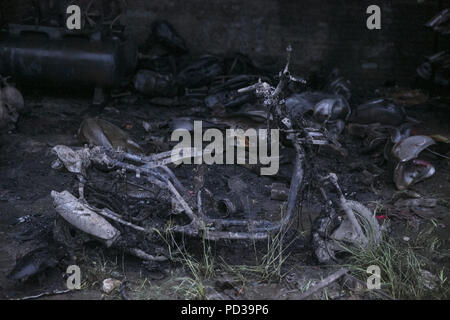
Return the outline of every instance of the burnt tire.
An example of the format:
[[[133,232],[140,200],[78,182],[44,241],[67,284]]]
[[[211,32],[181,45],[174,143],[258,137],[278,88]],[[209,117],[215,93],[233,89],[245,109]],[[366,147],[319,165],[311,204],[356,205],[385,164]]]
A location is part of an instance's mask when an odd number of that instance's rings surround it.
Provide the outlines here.
[[[318,261],[322,264],[339,263],[339,259],[336,258],[336,254],[340,251],[342,251],[341,243],[333,239],[333,234],[347,218],[346,215],[342,218],[338,216],[332,217],[324,215],[320,215],[314,222],[312,233],[312,243],[314,254]],[[366,207],[357,201],[347,200],[347,204],[353,212],[364,233],[368,240],[368,242],[365,246],[377,245],[381,242],[382,236],[381,228],[373,213]],[[355,243],[347,242],[348,245],[362,245],[359,243]]]

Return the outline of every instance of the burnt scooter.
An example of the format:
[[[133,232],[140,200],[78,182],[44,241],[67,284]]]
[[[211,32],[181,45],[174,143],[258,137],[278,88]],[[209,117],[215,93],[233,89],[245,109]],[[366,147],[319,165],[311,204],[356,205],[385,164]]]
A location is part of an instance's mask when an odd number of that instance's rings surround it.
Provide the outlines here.
[[[256,91],[257,96],[264,98],[264,104],[268,107],[268,111],[276,122],[274,127],[284,127],[284,131],[296,150],[296,159],[288,197],[286,214],[279,229],[288,226],[292,218],[305,173],[306,153],[312,145],[327,145],[345,154],[333,131],[342,126],[343,122],[339,119],[323,122],[323,118],[331,119],[341,114],[346,119],[349,115],[350,109],[343,103],[330,103],[329,99],[321,100],[314,108],[315,119],[309,120],[296,113],[294,118],[288,114],[284,101],[280,97],[283,91],[290,82],[303,82],[304,80],[292,76],[289,71],[291,49],[289,45],[288,50],[288,61],[284,71],[280,73],[280,81],[275,89],[265,82],[260,82],[250,87],[241,89],[240,92]],[[381,242],[382,236],[381,228],[372,212],[362,204],[356,201],[346,199],[338,183],[338,178],[336,174],[330,172],[327,176],[318,178],[319,190],[325,202],[324,212],[314,225],[312,231],[313,239],[312,239],[316,257],[320,263],[337,262],[336,254],[340,251],[347,251],[348,246],[354,246],[365,249],[369,246],[375,246]],[[325,184],[331,184],[336,190],[338,198],[334,203],[327,194],[324,187]],[[344,212],[343,216],[339,214],[335,207]],[[316,122],[322,122],[319,128]],[[270,128],[270,119],[267,124]]]
[[[57,146],[53,148],[58,158],[53,165],[54,168],[63,167],[77,176],[79,180],[79,199],[67,191],[51,193],[57,211],[62,218],[72,226],[101,241],[108,247],[120,244],[122,236],[118,226],[143,234],[153,234],[155,230],[132,222],[123,215],[106,208],[99,209],[89,203],[84,197],[84,190],[87,179],[87,173],[93,166],[112,171],[132,172],[142,181],[141,186],[148,189],[154,186],[169,193],[171,200],[176,202],[189,222],[182,225],[172,225],[170,229],[176,233],[212,240],[230,239],[241,240],[255,240],[266,239],[277,233],[287,231],[294,217],[294,211],[304,178],[306,151],[313,145],[329,145],[338,150],[342,149],[336,140],[335,136],[326,129],[327,125],[342,125],[331,114],[322,119],[322,123],[314,123],[298,115],[294,118],[287,115],[282,97],[285,89],[290,82],[305,82],[289,74],[289,66],[291,49],[288,48],[288,61],[286,67],[280,74],[280,80],[276,88],[265,82],[260,82],[238,91],[243,92],[255,91],[258,97],[263,98],[267,113],[268,127],[281,128],[296,149],[296,158],[285,211],[279,221],[212,218],[203,213],[203,198],[201,189],[194,195],[189,194],[167,165],[181,159],[174,159],[171,151],[149,156],[145,156],[104,147],[82,148],[71,148],[64,146]],[[346,200],[339,188],[336,175],[330,173],[328,180],[338,189],[339,199],[339,206],[345,213],[341,235],[336,241],[344,241],[364,246],[380,242],[379,226],[369,210],[359,203]],[[165,257],[151,255],[138,248],[128,248],[129,252],[143,259],[159,261]],[[344,110],[341,104],[330,103],[327,101],[325,110],[323,103],[319,103],[321,110],[340,113]],[[196,150],[184,150],[179,154],[195,156]],[[376,229],[376,233],[369,233],[366,224]]]

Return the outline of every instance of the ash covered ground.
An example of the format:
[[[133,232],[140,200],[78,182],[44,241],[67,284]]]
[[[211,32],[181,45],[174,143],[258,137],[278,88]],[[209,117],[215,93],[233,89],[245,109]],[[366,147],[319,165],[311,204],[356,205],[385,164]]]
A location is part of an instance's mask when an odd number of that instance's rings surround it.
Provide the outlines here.
[[[193,103],[170,107],[151,104],[147,98],[133,94],[110,100],[104,108],[92,108],[89,97],[78,98],[65,94],[44,96],[41,91],[26,91],[27,108],[21,115],[16,130],[1,135],[0,230],[0,285],[3,298],[20,298],[54,290],[64,290],[64,275],[67,264],[79,264],[84,271],[82,290],[51,297],[58,299],[108,299],[121,298],[122,291],[106,294],[100,289],[105,278],[116,278],[127,283],[127,297],[138,299],[196,298],[199,290],[196,281],[202,282],[203,298],[264,299],[295,299],[310,286],[329,274],[333,267],[317,264],[311,245],[311,224],[319,215],[323,202],[306,175],[293,226],[283,241],[283,263],[279,271],[280,277],[271,278],[262,271],[249,266],[261,266],[268,249],[268,241],[228,240],[207,243],[207,253],[203,239],[175,237],[204,269],[208,264],[204,257],[214,262],[215,272],[206,269],[201,281],[182,260],[159,263],[146,263],[117,249],[107,249],[101,244],[93,241],[65,253],[64,258],[50,268],[23,283],[7,279],[7,274],[14,268],[16,261],[27,253],[41,247],[54,246],[54,226],[57,215],[50,194],[52,190],[74,190],[76,179],[69,173],[52,169],[51,164],[55,157],[51,150],[54,145],[81,146],[76,136],[82,119],[94,116],[107,120],[126,131],[148,153],[170,150],[170,120],[179,117],[190,117],[207,120],[212,118],[211,110]],[[425,156],[436,167],[436,175],[411,187],[410,190],[419,194],[418,202],[407,204],[408,196],[397,192],[392,179],[392,169],[383,157],[383,147],[367,152],[363,139],[350,135],[346,129],[339,139],[348,152],[346,157],[331,148],[314,148],[314,165],[322,172],[336,172],[346,198],[359,201],[389,221],[389,237],[412,241],[422,232],[432,229],[432,235],[439,239],[439,254],[430,257],[436,269],[428,271],[437,276],[442,269],[448,275],[449,257],[449,240],[450,160],[429,153]],[[283,183],[289,186],[295,154],[291,147],[285,146],[280,150],[283,157],[278,175],[271,177],[262,177],[251,166],[229,165],[206,166],[204,177],[205,185],[216,197],[229,194],[237,184],[250,201],[249,212],[240,214],[245,218],[278,218],[283,201],[270,200],[272,182]],[[422,121],[412,127],[415,134],[450,136],[448,105],[430,101],[406,107],[407,114]],[[315,298],[347,299],[384,298],[376,295],[371,295],[353,283],[350,287],[342,280],[315,294]],[[193,190],[197,166],[183,165],[173,169],[176,175],[188,190]],[[146,205],[149,211],[147,219],[159,219],[164,225],[164,217],[170,212],[170,204],[163,205],[151,203]],[[421,199],[437,199],[431,204],[421,204]],[[144,120],[153,129],[146,131],[142,124]],[[119,189],[117,197],[124,196],[125,191]]]

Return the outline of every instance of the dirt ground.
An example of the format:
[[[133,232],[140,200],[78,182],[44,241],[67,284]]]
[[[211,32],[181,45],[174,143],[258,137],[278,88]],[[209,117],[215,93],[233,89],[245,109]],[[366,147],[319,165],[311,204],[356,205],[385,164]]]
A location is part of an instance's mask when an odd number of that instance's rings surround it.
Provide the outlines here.
[[[191,101],[187,107],[175,106],[170,107],[151,104],[148,99],[131,95],[110,100],[104,108],[92,107],[89,94],[81,98],[70,94],[46,93],[31,90],[25,93],[27,108],[20,118],[17,129],[0,137],[0,297],[4,299],[16,299],[58,289],[65,290],[63,277],[66,267],[63,263],[24,283],[18,283],[6,278],[18,259],[35,248],[53,244],[53,227],[56,214],[50,195],[51,191],[72,190],[74,182],[73,174],[52,170],[51,165],[56,156],[50,151],[54,145],[80,146],[76,134],[83,119],[94,116],[107,120],[127,131],[135,141],[141,144],[148,153],[169,150],[170,118],[191,116],[208,119],[208,112]],[[322,173],[336,172],[346,197],[362,202],[372,209],[380,208],[379,214],[389,217],[391,232],[401,239],[411,239],[427,227],[432,219],[436,224],[434,232],[441,241],[440,258],[434,262],[448,274],[450,266],[450,160],[427,154],[436,169],[434,176],[412,187],[423,198],[439,199],[433,207],[399,207],[392,198],[399,196],[392,181],[392,173],[379,152],[363,153],[363,141],[344,132],[342,141],[349,154],[346,158],[333,150],[325,149],[317,150],[317,161],[315,165]],[[121,299],[121,293],[104,294],[100,289],[103,280],[110,277],[128,281],[128,297],[136,299],[198,298],[191,274],[183,264],[167,262],[153,265],[146,264],[115,249],[108,250],[98,243],[90,243],[84,250],[73,252],[70,258],[81,266],[83,289],[42,299]],[[287,258],[280,271],[285,275],[279,281],[270,281],[259,276],[236,279],[231,272],[214,273],[202,281],[203,298],[254,299],[296,299],[306,289],[330,273],[331,267],[318,265],[313,256],[310,241],[311,222],[318,216],[321,206],[320,198],[311,186],[310,181],[306,180],[298,218],[288,240],[289,246],[285,253]],[[281,150],[286,160],[277,176],[273,178],[257,176],[257,171],[240,166],[207,166],[206,185],[215,195],[230,189],[230,180],[245,184],[245,192],[252,201],[252,212],[256,217],[277,218],[282,201],[270,201],[270,186],[274,181],[289,184],[293,153],[290,147]],[[260,259],[267,246],[266,242],[255,243],[244,240],[207,244],[216,265],[251,265]],[[407,108],[408,115],[422,121],[413,128],[414,134],[439,134],[450,137],[450,110],[448,105],[426,104]],[[340,281],[314,295],[314,299],[344,299],[381,298],[356,293],[352,290],[346,290]],[[187,188],[191,190],[194,166],[185,166],[174,171]],[[205,244],[199,239],[186,239],[186,247],[205,265],[201,254]],[[158,128],[150,133],[143,129],[142,120]]]

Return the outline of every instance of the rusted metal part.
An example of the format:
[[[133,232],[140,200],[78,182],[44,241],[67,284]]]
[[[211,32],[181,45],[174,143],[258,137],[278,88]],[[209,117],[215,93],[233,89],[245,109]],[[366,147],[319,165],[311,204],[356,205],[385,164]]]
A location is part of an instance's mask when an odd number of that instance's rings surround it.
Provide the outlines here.
[[[63,29],[50,27],[21,25],[9,25],[9,33],[3,32],[0,35],[0,73],[4,75],[11,75],[19,82],[27,83],[35,85],[66,86],[72,85],[78,87],[82,86],[108,88],[120,86],[124,81],[127,75],[133,71],[136,63],[136,54],[131,43],[114,38],[103,40],[93,40],[86,36],[70,35]]]

